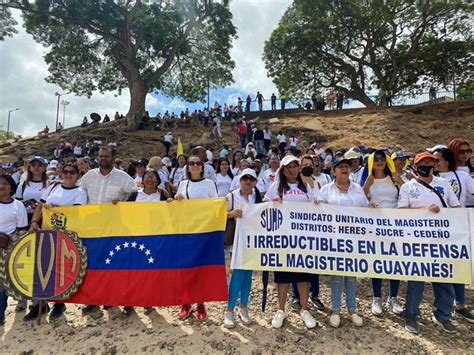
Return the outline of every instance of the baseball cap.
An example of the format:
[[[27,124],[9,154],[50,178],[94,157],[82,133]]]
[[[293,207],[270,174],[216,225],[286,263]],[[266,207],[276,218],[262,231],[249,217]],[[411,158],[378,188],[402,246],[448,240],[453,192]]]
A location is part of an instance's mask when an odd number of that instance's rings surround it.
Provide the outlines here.
[[[47,165],[47,163],[45,159],[43,157],[39,156],[35,156],[30,160],[30,164],[34,162],[35,161],[36,161],[42,164],[43,165]]]
[[[361,156],[362,155],[358,152],[351,150],[350,150],[344,154],[344,159],[359,159]]]
[[[335,168],[339,165],[344,163],[349,165],[350,166],[352,165],[352,161],[350,159],[346,158],[340,158],[342,159],[335,160],[333,164],[334,169]]]
[[[2,168],[5,169],[10,169],[14,168],[14,163],[6,163],[2,165]]]
[[[140,159],[136,161],[135,160],[134,165],[142,165],[146,167],[148,163],[145,159]]]
[[[414,163],[415,165],[419,163],[421,160],[426,159],[430,159],[434,161],[435,161],[436,158],[431,154],[427,152],[424,152],[417,154],[414,159]]]
[[[58,161],[53,159],[53,160],[50,161],[48,168],[51,169],[56,168],[59,163]]]
[[[283,167],[288,165],[293,162],[297,162],[299,166],[300,162],[299,159],[296,157],[292,155],[287,155],[282,159],[280,163],[280,167]]]
[[[447,146],[442,144],[439,144],[435,145],[436,146],[430,148],[426,148],[427,151],[431,153],[432,153],[436,150],[440,149],[447,148]]]
[[[166,166],[168,167],[172,166],[172,163],[169,157],[165,157],[163,158],[162,159],[162,163]]]
[[[257,178],[256,172],[253,169],[247,168],[245,169],[244,169],[240,175],[240,176],[239,180],[243,178],[245,176],[250,176],[254,178],[254,179],[258,179]]]
[[[393,153],[392,152],[391,159],[393,160],[401,158],[409,158],[410,156],[410,155],[402,151],[398,151]]]

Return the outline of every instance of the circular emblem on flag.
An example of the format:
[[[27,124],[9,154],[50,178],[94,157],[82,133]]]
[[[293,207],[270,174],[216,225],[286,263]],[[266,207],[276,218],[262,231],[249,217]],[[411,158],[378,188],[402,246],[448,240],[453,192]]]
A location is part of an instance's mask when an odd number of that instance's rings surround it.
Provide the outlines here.
[[[67,225],[67,217],[62,213],[52,213],[50,217],[50,221],[51,225],[55,228],[65,229]]]
[[[68,298],[77,291],[83,280],[87,266],[87,254],[82,242],[75,232],[63,230],[42,230],[24,235],[14,234],[11,238],[10,242],[0,257],[0,282],[10,296],[21,299],[56,300]]]

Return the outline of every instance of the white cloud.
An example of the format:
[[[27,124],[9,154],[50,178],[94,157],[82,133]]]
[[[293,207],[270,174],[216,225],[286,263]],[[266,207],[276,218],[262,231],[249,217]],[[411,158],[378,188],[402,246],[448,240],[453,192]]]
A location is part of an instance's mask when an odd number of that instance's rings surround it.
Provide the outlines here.
[[[20,111],[12,112],[10,129],[17,134],[25,135],[33,135],[47,125],[53,130],[56,119],[57,98],[54,92],[64,92],[59,86],[47,83],[44,79],[48,74],[47,67],[43,59],[47,49],[37,43],[24,31],[23,27],[18,26],[19,33],[12,38],[8,38],[0,43],[0,124],[6,130],[8,110],[20,107]],[[258,89],[266,98],[276,91],[275,86],[267,76],[262,57],[264,42],[276,26],[283,13],[292,0],[267,1],[263,0],[236,0],[231,2],[231,10],[234,16],[234,23],[238,29],[238,37],[230,53],[237,64],[233,73],[235,82],[230,88],[243,94],[230,95],[229,102],[236,103],[237,95],[245,99],[247,93],[255,94]],[[116,110],[124,114],[128,111],[130,99],[129,93],[126,89],[118,98],[112,93],[102,94],[94,93],[91,99],[71,94],[60,98],[71,102],[66,108],[66,127],[80,124],[83,117],[93,112],[112,117]],[[148,94],[146,104],[150,111],[168,111],[178,113],[186,107],[179,99],[161,100]],[[18,12],[15,12],[15,17],[19,23],[23,23]],[[59,115],[62,122],[63,110],[61,105]]]

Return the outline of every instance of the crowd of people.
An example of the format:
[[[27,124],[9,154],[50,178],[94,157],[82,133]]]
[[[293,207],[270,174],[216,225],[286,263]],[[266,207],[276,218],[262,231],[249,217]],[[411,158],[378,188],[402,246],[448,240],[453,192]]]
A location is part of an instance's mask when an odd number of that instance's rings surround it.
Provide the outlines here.
[[[34,231],[41,227],[42,210],[58,206],[110,203],[121,201],[165,201],[178,204],[180,200],[225,197],[228,204],[228,220],[242,218],[242,205],[272,201],[294,201],[303,203],[382,208],[424,208],[436,214],[442,208],[474,207],[474,170],[471,164],[472,149],[469,142],[463,139],[454,139],[421,152],[412,157],[404,152],[369,148],[359,145],[336,151],[325,149],[317,142],[303,148],[295,136],[287,137],[281,130],[275,138],[267,127],[262,128],[251,122],[240,121],[236,129],[239,135],[241,149],[233,149],[225,144],[219,152],[213,152],[202,146],[193,147],[188,155],[168,156],[173,142],[171,132],[167,133],[166,156],[139,157],[129,163],[116,155],[116,142],[92,141],[82,148],[75,143],[59,142],[50,161],[37,155],[27,160],[21,155],[16,163],[3,163],[0,178],[0,232],[10,235],[21,229]],[[300,312],[301,318],[307,328],[314,328],[317,323],[309,304],[320,310],[330,307],[329,324],[334,328],[340,326],[343,291],[349,316],[355,326],[362,326],[364,321],[357,310],[357,291],[358,281],[355,277],[330,276],[330,306],[321,301],[319,275],[302,272],[274,272],[278,295],[278,309],[271,322],[273,328],[281,328],[287,316],[287,297],[291,294],[291,309]],[[433,321],[449,334],[456,331],[451,320],[454,312],[468,322],[474,323],[474,315],[465,304],[465,285],[446,283],[432,283],[434,294]],[[405,318],[405,329],[413,333],[419,333],[418,317],[423,296],[424,282],[408,281],[404,307],[399,300],[400,281],[390,279],[386,296],[386,309]],[[245,325],[252,322],[248,305],[252,280],[252,270],[233,270],[229,282],[229,299],[223,318],[223,325],[228,328],[236,327],[236,315]],[[384,281],[372,278],[373,296],[371,311],[375,316],[382,316],[384,311]],[[0,323],[4,323],[7,300],[6,291],[0,288]],[[62,316],[66,307],[63,303],[55,303],[49,317],[51,321]],[[178,315],[179,320],[188,318],[194,311],[193,305],[183,305]],[[197,320],[207,319],[206,304],[197,304],[196,309]],[[32,320],[38,316],[39,305],[35,302],[23,319]],[[94,312],[99,306],[89,305],[83,307],[83,313]],[[26,302],[17,302],[16,311],[26,310]],[[130,315],[133,304],[123,308],[123,315]],[[374,166],[369,173],[367,163],[371,158]],[[146,308],[145,313],[152,312],[153,308]],[[393,163],[395,172],[388,168]]]

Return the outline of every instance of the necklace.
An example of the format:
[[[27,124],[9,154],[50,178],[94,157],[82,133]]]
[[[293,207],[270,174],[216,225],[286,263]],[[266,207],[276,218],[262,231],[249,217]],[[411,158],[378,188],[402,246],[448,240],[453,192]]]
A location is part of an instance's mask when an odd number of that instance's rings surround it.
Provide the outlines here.
[[[350,186],[350,183],[347,187],[343,187],[339,185],[335,182],[336,187],[340,190],[344,192],[347,192]]]

